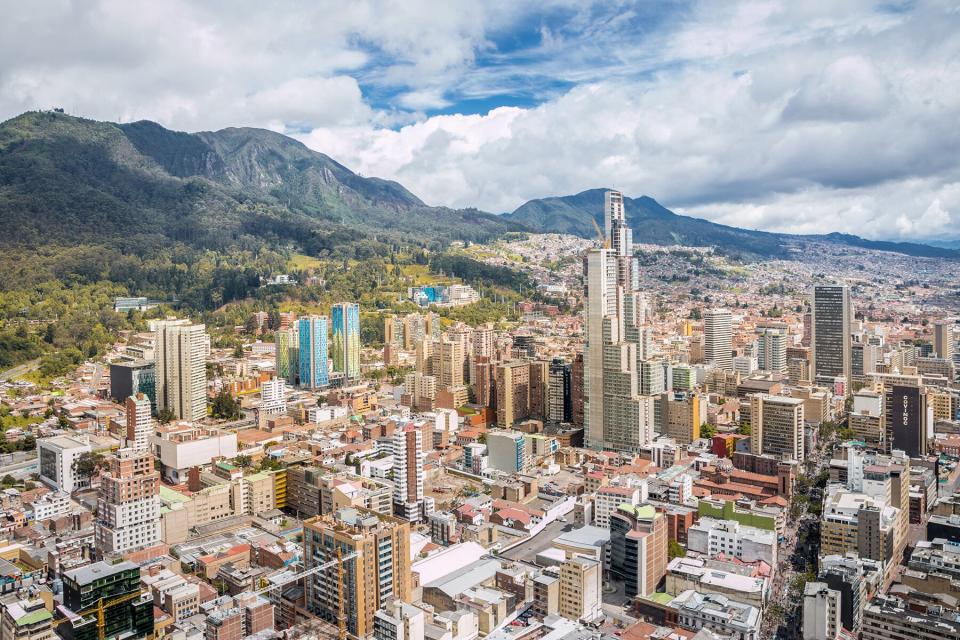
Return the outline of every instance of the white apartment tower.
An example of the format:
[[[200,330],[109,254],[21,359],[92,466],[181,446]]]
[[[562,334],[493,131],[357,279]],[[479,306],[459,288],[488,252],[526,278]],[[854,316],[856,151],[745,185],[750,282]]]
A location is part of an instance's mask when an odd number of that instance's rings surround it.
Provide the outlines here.
[[[393,501],[395,514],[411,522],[419,522],[423,518],[424,492],[424,458],[422,432],[412,424],[408,424],[402,429],[398,429],[393,435],[393,451],[394,463],[393,470],[394,494]]]
[[[704,356],[705,360],[720,369],[733,372],[732,339],[732,313],[726,309],[709,309],[704,314]]]
[[[757,363],[760,370],[777,373],[785,373],[787,369],[786,351],[787,347],[787,334],[785,328],[777,327],[762,327],[757,329],[758,338],[757,345]]]
[[[206,383],[206,356],[209,349],[209,338],[203,324],[192,324],[187,320],[169,320],[157,323],[155,334],[156,386],[156,401],[158,411],[169,410],[179,419],[192,421],[204,418],[207,412]]]

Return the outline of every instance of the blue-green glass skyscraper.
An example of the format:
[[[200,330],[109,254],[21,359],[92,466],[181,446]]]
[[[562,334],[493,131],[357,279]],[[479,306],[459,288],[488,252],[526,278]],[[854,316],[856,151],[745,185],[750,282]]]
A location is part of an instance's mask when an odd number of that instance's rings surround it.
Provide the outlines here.
[[[299,378],[301,386],[309,388],[321,388],[329,385],[328,361],[328,318],[324,316],[311,316],[298,319],[299,347]]]
[[[333,305],[331,313],[332,325],[332,356],[335,371],[343,373],[347,380],[357,380],[360,376],[360,326],[359,305],[355,303],[340,303]]]

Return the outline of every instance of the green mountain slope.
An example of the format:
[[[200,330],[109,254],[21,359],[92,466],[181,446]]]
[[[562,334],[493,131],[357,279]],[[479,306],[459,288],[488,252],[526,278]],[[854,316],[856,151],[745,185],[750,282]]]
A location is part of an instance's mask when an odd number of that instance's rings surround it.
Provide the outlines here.
[[[625,198],[626,216],[634,235],[634,242],[663,245],[710,246],[726,253],[735,253],[766,257],[781,257],[787,254],[788,246],[805,241],[825,242],[876,250],[897,252],[915,256],[960,259],[960,250],[914,243],[874,241],[847,234],[807,235],[802,236],[750,230],[714,223],[703,219],[675,214],[649,196],[637,198]],[[602,227],[604,192],[608,189],[592,189],[574,195],[531,200],[503,217],[540,232],[569,233],[588,238],[595,237],[596,233],[591,217]]]
[[[484,240],[520,226],[499,217],[475,211],[429,207],[396,182],[359,176],[328,157],[278,133],[254,129],[233,129],[192,134],[171,131],[149,121],[120,125],[83,119],[53,112],[29,112],[0,124],[0,213],[12,232],[0,237],[0,245],[36,246],[42,242],[95,243],[155,235],[199,247],[221,248],[235,243],[247,235],[292,242],[311,253],[322,248],[310,239],[343,230],[344,238],[366,235],[404,239],[423,244],[431,240]]]

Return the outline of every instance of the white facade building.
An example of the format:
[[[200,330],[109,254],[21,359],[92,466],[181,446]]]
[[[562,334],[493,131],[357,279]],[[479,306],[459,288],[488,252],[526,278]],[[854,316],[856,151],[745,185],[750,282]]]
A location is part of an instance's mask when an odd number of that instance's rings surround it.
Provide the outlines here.
[[[58,436],[38,440],[37,445],[39,460],[39,472],[40,480],[53,488],[69,493],[78,488],[74,468],[74,461],[84,453],[88,453],[92,450],[87,437],[83,435],[74,436]],[[80,479],[81,483],[86,483],[85,479]]]
[[[688,530],[688,550],[713,557],[721,554],[747,562],[763,561],[772,567],[776,567],[777,553],[777,537],[775,532],[747,526],[731,520],[719,520],[704,516]]]
[[[192,324],[187,320],[168,320],[155,323],[156,402],[158,411],[169,410],[179,419],[195,421],[207,416],[206,381],[206,357],[209,351],[209,337],[203,324]]]

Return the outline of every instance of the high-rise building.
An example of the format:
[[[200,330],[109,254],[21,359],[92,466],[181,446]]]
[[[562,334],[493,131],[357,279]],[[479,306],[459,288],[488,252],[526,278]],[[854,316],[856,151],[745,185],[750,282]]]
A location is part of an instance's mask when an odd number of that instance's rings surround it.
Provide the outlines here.
[[[402,520],[355,509],[343,509],[334,514],[307,520],[304,524],[304,545],[305,565],[307,569],[333,561],[358,553],[356,557],[342,561],[343,575],[343,599],[339,597],[337,566],[312,575],[306,579],[306,607],[310,612],[331,623],[337,623],[342,603],[348,635],[353,638],[367,638],[373,633],[375,612],[386,604],[390,596],[409,601],[411,592],[410,541],[410,524]]]
[[[206,377],[206,356],[209,350],[209,337],[203,324],[192,324],[187,320],[169,320],[157,322],[155,331],[156,401],[158,411],[169,410],[180,420],[199,420],[207,416]]]
[[[359,305],[355,303],[339,303],[333,305],[331,311],[332,339],[332,355],[334,371],[343,373],[347,380],[358,380],[360,376],[360,324]]]
[[[954,352],[956,339],[954,327],[955,323],[951,321],[942,321],[934,324],[934,351],[937,357],[948,360],[952,360]]]
[[[733,371],[732,338],[732,313],[726,309],[709,309],[704,314],[704,359],[708,364],[712,364],[721,370]]]
[[[780,456],[785,454],[791,459],[800,462],[805,461],[804,442],[804,403],[803,399],[753,393],[750,397],[750,437],[751,453],[755,455],[770,454]]]
[[[464,385],[465,380],[464,374],[468,353],[463,340],[447,338],[442,338],[439,344],[438,358],[439,362],[440,384],[446,389]]]
[[[570,620],[577,621],[591,622],[602,617],[601,599],[602,589],[602,562],[592,558],[576,555],[560,565],[559,615]]]
[[[851,381],[852,371],[852,339],[850,329],[853,313],[849,292],[847,286],[816,286],[812,295],[811,344],[812,371],[815,381],[832,385],[837,377],[842,377],[847,381]]]
[[[301,318],[297,321],[298,330],[299,380],[301,386],[312,389],[323,388],[329,385],[328,328],[328,320],[326,316],[308,316]]]
[[[127,398],[125,403],[126,435],[127,446],[137,451],[147,451],[149,447],[149,439],[153,429],[153,419],[151,415],[151,401],[143,392]]]
[[[663,435],[673,438],[678,445],[688,445],[700,438],[700,427],[707,422],[707,401],[696,393],[690,393],[683,395],[677,395],[669,392],[662,395],[659,400],[663,422]]]
[[[666,573],[668,537],[666,518],[649,504],[638,506],[623,503],[610,517],[610,571],[624,581],[626,595],[631,596],[639,595],[646,596],[655,592],[659,583]]]
[[[280,414],[286,412],[286,385],[285,380],[279,377],[275,377],[270,380],[263,382],[261,386],[261,402],[259,407],[259,411],[266,414]]]
[[[606,248],[589,250],[584,258],[586,300],[584,310],[586,325],[586,342],[584,348],[584,423],[586,444],[591,447],[625,450],[637,450],[649,442],[653,434],[655,403],[652,397],[642,395],[639,372],[639,362],[649,355],[646,343],[649,335],[640,324],[645,320],[645,304],[643,296],[638,295],[639,281],[638,265],[632,249],[632,234],[626,222],[622,195],[617,192],[606,192],[604,209]]]
[[[96,547],[101,556],[154,546],[158,544],[161,538],[160,523],[159,472],[154,469],[154,456],[151,452],[121,449],[111,458],[109,471],[102,474],[98,497],[97,518],[95,530]]]
[[[496,395],[496,408],[497,424],[502,427],[510,428],[517,422],[530,417],[530,367],[526,361],[512,361],[496,367],[494,375],[494,383]]]
[[[411,423],[393,434],[394,513],[410,522],[419,522],[424,519],[424,466],[423,433]]]
[[[492,324],[488,323],[477,327],[473,330],[472,339],[472,355],[475,357],[481,356],[486,357],[493,357],[495,350],[495,332]]]
[[[277,330],[275,337],[276,376],[293,385],[297,383],[299,363],[299,333],[296,328]]]
[[[71,620],[70,639],[75,640],[97,640],[101,637],[98,628],[99,621],[98,604],[103,604],[102,622],[107,638],[146,638],[154,633],[153,599],[149,593],[142,593],[140,586],[140,567],[128,560],[114,564],[99,562],[64,572],[62,576],[63,586],[63,606],[79,616]]]
[[[571,365],[559,358],[554,358],[549,365],[549,377],[547,418],[552,422],[561,423],[570,423],[572,414],[571,379]]]
[[[760,370],[776,373],[787,373],[787,336],[786,329],[781,327],[762,327],[757,329],[758,338],[757,345],[757,365]]]

